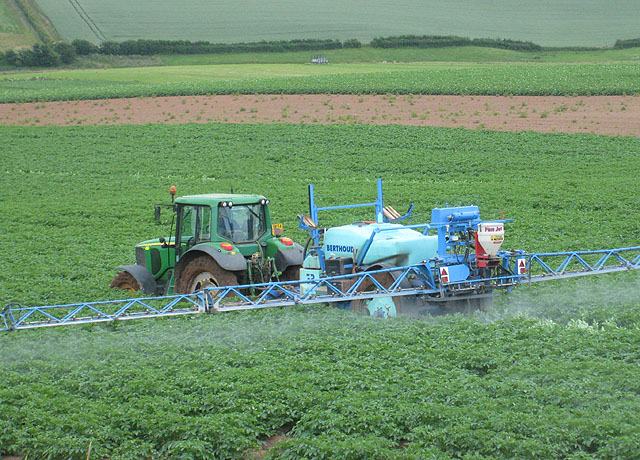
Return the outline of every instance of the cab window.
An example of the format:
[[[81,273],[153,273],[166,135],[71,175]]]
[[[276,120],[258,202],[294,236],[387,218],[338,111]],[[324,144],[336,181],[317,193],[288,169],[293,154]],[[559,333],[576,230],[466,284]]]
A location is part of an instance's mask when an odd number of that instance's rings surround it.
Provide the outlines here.
[[[266,227],[264,206],[259,204],[251,205],[235,205],[231,208],[222,206],[218,207],[218,234],[222,237],[230,240],[236,243],[251,242],[255,241],[261,237],[266,231]]]
[[[211,241],[211,231],[210,227],[211,221],[211,208],[207,206],[183,205],[180,211],[180,226],[179,230],[181,243],[185,243],[189,246],[202,242]]]

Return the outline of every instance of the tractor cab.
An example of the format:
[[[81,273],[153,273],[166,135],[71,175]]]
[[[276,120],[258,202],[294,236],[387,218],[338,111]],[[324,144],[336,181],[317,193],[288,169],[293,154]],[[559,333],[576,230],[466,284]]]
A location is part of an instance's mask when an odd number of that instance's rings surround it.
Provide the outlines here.
[[[116,267],[121,270],[111,283],[111,287],[132,290],[141,290],[149,294],[189,293],[213,286],[225,286],[258,283],[267,283],[273,280],[296,280],[303,260],[302,247],[282,235],[282,226],[271,224],[268,199],[261,195],[241,194],[207,194],[178,197],[170,206],[176,215],[170,232],[176,235],[144,241],[136,245],[136,264]]]
[[[229,243],[238,249],[243,256],[248,256],[260,250],[259,246],[271,236],[271,221],[268,207],[269,201],[265,197],[257,195],[232,195],[211,194],[207,195],[187,196],[176,199],[176,239],[179,243],[176,252],[176,263],[180,256],[198,244],[207,243]]]

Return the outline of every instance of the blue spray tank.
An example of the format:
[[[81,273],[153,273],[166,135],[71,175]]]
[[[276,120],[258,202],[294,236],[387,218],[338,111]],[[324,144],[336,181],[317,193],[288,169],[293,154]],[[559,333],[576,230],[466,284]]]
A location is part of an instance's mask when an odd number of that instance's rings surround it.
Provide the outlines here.
[[[467,279],[480,269],[488,266],[490,259],[493,268],[499,260],[495,255],[503,238],[505,220],[493,221],[486,227],[495,233],[487,236],[492,247],[486,252],[478,242],[478,234],[486,236],[477,206],[450,207],[432,209],[431,222],[417,225],[404,225],[396,223],[411,216],[413,209],[412,204],[405,215],[401,215],[390,206],[384,206],[381,179],[377,179],[377,198],[373,203],[319,207],[315,202],[313,185],[309,185],[309,216],[299,215],[300,228],[309,232],[310,236],[305,251],[305,257],[301,272],[301,281],[307,281],[329,276],[343,275],[357,272],[427,263],[436,271],[435,276],[441,275],[450,281],[459,281]],[[357,208],[362,207],[375,207],[375,221],[357,223],[326,229],[320,228],[317,223],[319,211]],[[437,232],[433,236],[427,233],[432,229]],[[445,267],[443,272],[438,271],[440,267]]]

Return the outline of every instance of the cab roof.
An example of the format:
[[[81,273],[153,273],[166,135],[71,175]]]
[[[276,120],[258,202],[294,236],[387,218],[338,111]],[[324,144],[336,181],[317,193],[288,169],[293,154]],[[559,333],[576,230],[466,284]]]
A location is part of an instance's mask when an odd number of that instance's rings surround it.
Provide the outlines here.
[[[202,195],[189,195],[176,198],[175,202],[181,204],[206,205],[211,205],[216,206],[223,201],[231,201],[235,204],[255,204],[266,197],[261,195],[245,194],[204,194]]]

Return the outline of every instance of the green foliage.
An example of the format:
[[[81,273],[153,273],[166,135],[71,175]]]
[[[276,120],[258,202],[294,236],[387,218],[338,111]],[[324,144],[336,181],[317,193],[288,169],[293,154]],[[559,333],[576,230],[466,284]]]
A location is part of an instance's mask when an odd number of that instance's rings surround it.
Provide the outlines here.
[[[85,459],[89,440],[96,458],[127,459],[139,458],[216,459],[246,458],[268,437],[280,432],[286,436],[271,451],[268,459],[420,459],[425,458],[638,459],[634,441],[640,421],[637,358],[640,336],[636,328],[600,327],[591,330],[520,318],[485,324],[466,318],[379,321],[328,308],[294,309],[126,323],[115,331],[100,326],[24,332],[0,336],[4,384],[0,392],[0,422],[3,426],[0,453],[29,452],[29,457]]]
[[[0,273],[0,300],[24,302],[29,305],[95,299],[117,295],[106,288],[115,273],[112,267],[133,261],[133,246],[141,240],[168,235],[169,228],[155,225],[151,204],[169,200],[168,187],[175,184],[182,195],[234,190],[239,193],[265,193],[271,200],[273,220],[285,224],[285,233],[304,244],[306,235],[298,229],[295,215],[306,210],[306,185],[316,183],[319,203],[356,203],[368,199],[375,191],[375,177],[384,177],[387,202],[399,209],[416,202],[413,224],[427,221],[432,206],[478,204],[485,219],[503,215],[517,219],[509,228],[505,248],[535,251],[602,248],[637,244],[635,209],[640,208],[640,195],[633,193],[640,171],[636,156],[640,145],[640,139],[587,135],[504,133],[429,128],[356,126],[236,125],[199,124],[175,126],[135,126],[44,128],[0,128],[4,140],[3,155],[10,167],[0,172],[6,190],[0,205],[0,224],[12,246],[12,269]],[[344,224],[345,215],[328,213],[322,226]],[[372,218],[368,210],[348,215],[348,222]],[[266,174],[284,168],[289,172],[284,185],[280,175]],[[419,186],[427,177],[430,187]],[[611,231],[596,232],[594,225]],[[60,255],[59,248],[74,248]],[[32,240],[34,234],[47,236]]]
[[[75,39],[71,43],[75,50],[77,55],[87,55],[96,53],[100,50],[97,46],[87,40]]]
[[[120,44],[116,42],[112,41],[103,41],[98,48],[98,49],[101,54],[110,55],[116,55],[120,54]]]
[[[496,48],[524,51],[541,51],[542,47],[531,42],[503,39],[491,39],[487,38],[471,39],[467,37],[432,35],[403,35],[399,36],[394,36],[374,38],[371,42],[371,46],[381,48],[399,48],[406,47],[435,48],[461,46],[472,46]]]
[[[21,67],[54,67],[60,65],[61,61],[61,57],[53,46],[45,44],[39,44],[37,43],[33,45],[32,49],[22,49],[15,52],[11,51],[7,51],[5,56],[7,61],[10,65]]]
[[[246,312],[25,331],[0,335],[2,386],[0,390],[0,455],[28,454],[28,458],[85,459],[90,441],[93,459],[246,459],[274,434],[283,436],[266,457],[270,459],[399,459],[510,458],[543,460],[559,458],[625,460],[639,458],[637,440],[640,423],[640,304],[637,273],[521,288],[490,311],[475,318],[457,317],[379,320],[325,307]],[[585,135],[514,133],[389,126],[210,125],[37,128],[0,128],[6,167],[0,173],[5,192],[0,204],[0,223],[10,255],[9,269],[0,272],[0,298],[32,305],[120,297],[106,288],[118,264],[134,261],[133,245],[145,238],[168,235],[169,227],[155,224],[152,204],[169,201],[168,186],[175,184],[180,195],[226,191],[268,193],[274,221],[284,223],[286,233],[303,242],[295,216],[307,207],[306,184],[315,183],[320,205],[363,202],[375,193],[375,177],[384,177],[385,201],[397,208],[416,202],[412,224],[427,220],[432,206],[478,204],[485,219],[504,215],[517,221],[508,225],[505,247],[538,250],[586,249],[636,244],[640,139]],[[322,227],[371,218],[370,209],[322,215]]]
[[[640,47],[640,38],[636,38],[634,39],[628,39],[624,40],[620,39],[615,42],[614,47],[614,48],[619,49],[627,48]]]
[[[360,41],[354,39],[346,41],[347,47],[338,40],[303,39],[253,42],[247,43],[210,43],[206,41],[191,42],[187,40],[153,40],[139,39],[120,42],[118,52],[112,52],[110,48],[106,50],[101,47],[101,51],[105,54],[138,55],[169,54],[203,54],[269,52],[304,51],[339,49],[343,47],[352,48],[361,47]],[[111,42],[109,47],[115,49],[115,45]]]
[[[4,60],[10,65],[16,65],[17,59],[17,54],[15,51],[11,50],[7,50],[4,54]]]
[[[68,43],[64,42],[58,42],[53,45],[53,50],[59,55],[61,64],[70,64],[74,62],[76,58],[76,50],[74,46]]]
[[[389,65],[372,68],[370,64],[359,74],[356,65],[346,66],[345,72],[334,66],[297,66],[302,71],[327,72],[331,73],[294,77],[258,77],[240,79],[236,76],[212,79],[219,68],[213,65],[210,69],[198,67],[185,68],[181,75],[176,67],[167,72],[165,68],[133,69],[117,69],[110,73],[102,71],[90,71],[42,74],[33,80],[33,75],[10,75],[0,80],[0,103],[33,101],[116,98],[120,97],[223,94],[428,94],[529,95],[608,95],[640,93],[640,63],[618,63],[614,64],[595,64],[559,65],[531,64],[416,66],[409,70]],[[252,66],[247,66],[247,72],[274,72],[279,70],[277,66],[266,65],[262,69]],[[184,74],[188,80],[176,82],[176,74],[182,80]],[[233,71],[242,73],[242,69],[235,65]],[[152,80],[154,84],[138,82]],[[161,83],[164,75],[168,83]],[[93,85],[85,83],[94,79]]]
[[[27,53],[21,58],[13,61],[15,66],[41,66],[50,67],[61,64],[69,64],[74,62],[76,55],[87,55],[97,53],[110,56],[152,55],[159,54],[223,54],[228,53],[283,52],[325,50],[361,47],[361,43],[355,39],[347,40],[344,44],[338,40],[319,40],[315,39],[268,41],[245,43],[223,43],[213,44],[205,41],[193,42],[186,40],[148,40],[144,39],[124,41],[120,43],[113,41],[103,41],[98,47],[87,40],[76,39],[70,44],[63,42],[57,42],[53,45],[53,49],[60,57],[56,64],[33,64],[35,58],[28,57],[29,50],[17,52]],[[33,54],[39,53],[34,44]],[[36,45],[40,47],[44,45]]]
[[[359,40],[355,39],[348,39],[343,42],[342,45],[343,48],[361,48],[362,44]]]

